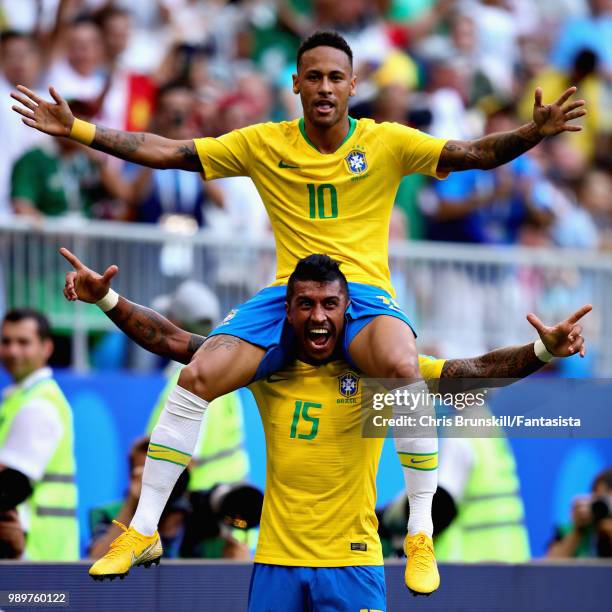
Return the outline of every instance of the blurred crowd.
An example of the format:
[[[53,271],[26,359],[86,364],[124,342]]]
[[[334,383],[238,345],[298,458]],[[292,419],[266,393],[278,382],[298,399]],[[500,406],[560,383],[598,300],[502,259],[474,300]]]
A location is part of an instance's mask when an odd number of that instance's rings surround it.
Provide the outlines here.
[[[249,178],[223,179],[205,184],[197,173],[151,170],[118,161],[71,142],[52,139],[22,125],[11,109],[10,90],[20,83],[48,97],[47,87],[52,84],[70,103],[75,115],[113,128],[151,131],[174,139],[216,135],[260,121],[292,119],[300,115],[300,102],[291,89],[291,75],[295,70],[295,53],[302,38],[317,29],[335,29],[346,37],[354,52],[359,89],[350,111],[353,116],[400,122],[445,138],[464,139],[511,128],[530,120],[535,86],[543,87],[544,102],[552,102],[572,84],[589,104],[582,131],[550,140],[510,164],[490,172],[472,171],[453,174],[447,181],[431,181],[419,175],[405,177],[397,196],[391,236],[401,238],[600,249],[612,247],[612,0],[376,0],[0,0],[0,127],[4,149],[0,164],[0,214],[34,217],[75,216],[166,224],[180,217],[195,228],[208,226],[225,235],[261,237],[270,229],[258,194]]]

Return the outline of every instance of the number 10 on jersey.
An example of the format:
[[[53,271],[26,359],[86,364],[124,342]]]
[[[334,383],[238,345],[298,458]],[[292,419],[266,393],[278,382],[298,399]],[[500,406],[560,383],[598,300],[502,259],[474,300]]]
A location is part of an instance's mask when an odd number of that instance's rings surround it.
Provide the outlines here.
[[[313,184],[307,184],[309,196],[309,215],[311,219],[333,219],[338,217],[338,212],[337,191],[333,184],[321,184],[317,186]]]

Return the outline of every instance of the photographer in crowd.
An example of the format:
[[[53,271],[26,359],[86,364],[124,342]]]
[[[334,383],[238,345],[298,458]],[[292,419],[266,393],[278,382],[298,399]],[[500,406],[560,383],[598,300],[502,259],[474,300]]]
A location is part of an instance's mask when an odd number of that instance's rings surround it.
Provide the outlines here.
[[[553,541],[549,546],[547,553],[548,558],[563,558],[612,557],[612,468],[606,468],[595,477],[590,495],[580,496],[574,499],[571,513],[572,519],[571,524],[558,527]]]

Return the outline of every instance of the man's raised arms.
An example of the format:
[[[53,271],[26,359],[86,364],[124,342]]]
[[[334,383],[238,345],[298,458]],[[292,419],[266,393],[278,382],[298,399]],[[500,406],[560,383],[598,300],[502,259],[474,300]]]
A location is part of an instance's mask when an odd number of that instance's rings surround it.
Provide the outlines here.
[[[85,123],[75,118],[65,100],[50,86],[49,91],[54,101],[48,102],[26,87],[17,85],[18,93],[12,92],[10,96],[22,106],[13,105],[12,109],[21,115],[23,124],[47,134],[58,137],[71,137],[98,150],[126,160],[146,166],[160,169],[175,168],[199,172],[204,172],[193,140],[173,140],[149,133],[138,133],[110,129]],[[78,127],[82,129],[93,129],[91,135],[86,131],[85,138],[79,138]]]
[[[153,353],[187,364],[204,341],[204,337],[180,329],[164,317],[153,310],[131,302],[120,295],[116,306],[104,313],[113,321],[117,327],[138,344]],[[60,253],[75,269],[67,273],[63,296],[70,301],[80,300],[89,303],[97,303],[106,296],[110,289],[110,281],[118,273],[118,266],[112,265],[101,275],[85,266],[75,255],[65,248],[61,248]]]
[[[586,114],[585,100],[567,101],[576,91],[576,87],[570,87],[552,104],[542,104],[542,88],[536,88],[533,115],[533,121],[513,131],[491,134],[477,140],[467,141],[448,140],[440,155],[437,170],[440,175],[453,171],[476,169],[487,170],[504,164],[514,159],[535,146],[545,137],[555,135],[565,131],[571,132],[580,131],[582,127],[568,122]]]

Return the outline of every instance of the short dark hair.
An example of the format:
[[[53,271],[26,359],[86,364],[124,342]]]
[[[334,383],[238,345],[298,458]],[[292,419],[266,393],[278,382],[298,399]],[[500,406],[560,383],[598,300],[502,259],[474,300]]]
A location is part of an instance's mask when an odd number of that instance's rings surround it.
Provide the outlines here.
[[[608,489],[612,489],[612,468],[607,468],[597,474],[593,482],[591,490],[594,491],[600,484],[604,484]]]
[[[297,52],[297,65],[299,65],[302,55],[306,52],[317,47],[324,46],[332,47],[341,50],[348,56],[352,68],[353,64],[353,54],[351,49],[347,42],[338,32],[332,31],[317,31],[303,40]]]
[[[340,269],[340,264],[329,256],[322,254],[313,254],[299,260],[294,270],[289,278],[287,288],[287,301],[290,302],[293,296],[294,286],[297,281],[303,281],[330,282],[339,281],[343,291],[348,297],[348,285],[346,277]]]
[[[129,468],[131,472],[134,467],[135,461],[138,454],[147,453],[150,440],[150,436],[143,436],[136,439],[133,443],[130,449],[128,457]]]
[[[37,324],[37,332],[40,339],[45,340],[51,338],[51,327],[48,318],[43,313],[31,308],[24,307],[22,308],[16,308],[9,311],[4,315],[3,324],[9,322],[14,323],[29,319],[35,320]]]
[[[0,32],[0,44],[4,46],[6,44],[14,40],[24,40],[28,42],[33,46],[37,46],[35,40],[32,34],[25,32],[17,30],[7,30]]]
[[[123,17],[130,18],[131,14],[129,10],[113,5],[104,7],[93,13],[92,17],[93,21],[95,21],[99,27],[103,28],[108,21],[113,18],[118,17]]]
[[[100,32],[100,26],[98,22],[90,15],[85,13],[80,13],[69,22],[69,27],[73,28],[78,27],[84,25],[90,25]]]

